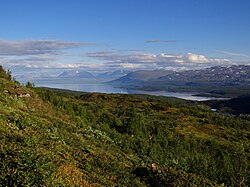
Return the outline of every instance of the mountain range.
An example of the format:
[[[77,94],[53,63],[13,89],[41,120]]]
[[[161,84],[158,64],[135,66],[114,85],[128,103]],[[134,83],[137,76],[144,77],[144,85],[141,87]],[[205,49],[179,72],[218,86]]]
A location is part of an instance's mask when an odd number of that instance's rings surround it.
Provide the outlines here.
[[[154,80],[161,77],[169,75],[174,73],[174,71],[169,71],[161,69],[159,70],[155,70],[151,71],[147,70],[140,70],[133,72],[128,73],[127,75],[119,78],[113,81],[110,82],[113,84],[125,84],[123,85],[132,84],[140,84],[147,81]]]
[[[132,72],[124,70],[120,70],[94,73],[83,70],[68,70],[58,73],[58,75],[48,75],[42,74],[32,78],[31,73],[21,78],[17,77],[15,78],[23,83],[31,81],[38,85],[42,83],[72,83],[72,81],[80,84],[88,82],[89,83],[107,83],[121,88],[154,91],[162,91],[162,90],[174,92],[192,92],[205,95],[209,94],[209,96],[236,96],[249,95],[250,91],[250,65],[235,65],[226,67],[218,66],[203,69],[195,70],[177,71],[160,69],[156,70],[140,70]]]
[[[56,70],[53,74],[53,72],[46,72],[33,74],[35,70],[28,72],[30,73],[21,74],[19,73],[14,75],[15,79],[19,81],[24,84],[29,81],[33,82],[38,85],[42,82],[43,83],[71,83],[72,81],[79,83],[84,83],[88,82],[95,83],[99,83],[106,82],[117,79],[126,75],[131,71],[121,70],[111,71],[94,73],[90,72],[80,69],[81,70],[73,69],[75,70],[70,70],[60,71]]]
[[[156,90],[179,91],[184,91],[201,92],[217,94],[222,94],[235,92],[235,88],[243,94],[249,93],[250,87],[250,65],[234,65],[229,67],[225,67],[217,66],[209,68],[198,70],[188,70],[179,72],[173,71],[162,70],[146,71],[138,71],[130,73],[125,76],[110,82],[110,84],[126,88],[134,89],[151,90],[156,91]]]
[[[81,70],[81,71],[76,70],[73,70],[69,71],[65,71],[58,76],[58,78],[95,78],[94,75],[86,71]]]
[[[107,79],[117,79],[121,77],[126,76],[129,72],[130,74],[130,71],[124,70],[117,70],[115,71],[109,71],[102,73],[96,74],[95,78],[96,76],[96,78]]]

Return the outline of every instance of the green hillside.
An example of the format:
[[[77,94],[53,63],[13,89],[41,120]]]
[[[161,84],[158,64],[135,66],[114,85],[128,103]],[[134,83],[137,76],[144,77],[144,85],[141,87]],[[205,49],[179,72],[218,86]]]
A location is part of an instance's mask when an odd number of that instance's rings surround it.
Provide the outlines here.
[[[32,88],[31,83],[25,87],[12,80],[10,73],[0,68],[0,186],[247,186],[250,182],[250,122],[236,117],[224,116],[211,112],[209,107],[187,102],[183,100],[161,97],[130,95],[87,93],[74,92],[41,88]]]

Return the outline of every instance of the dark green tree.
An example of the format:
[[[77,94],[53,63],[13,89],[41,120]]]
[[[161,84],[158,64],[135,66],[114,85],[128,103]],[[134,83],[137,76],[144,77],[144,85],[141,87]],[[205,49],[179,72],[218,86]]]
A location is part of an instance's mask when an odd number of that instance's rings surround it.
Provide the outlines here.
[[[35,84],[28,81],[25,86],[28,88],[32,88],[36,85]]]

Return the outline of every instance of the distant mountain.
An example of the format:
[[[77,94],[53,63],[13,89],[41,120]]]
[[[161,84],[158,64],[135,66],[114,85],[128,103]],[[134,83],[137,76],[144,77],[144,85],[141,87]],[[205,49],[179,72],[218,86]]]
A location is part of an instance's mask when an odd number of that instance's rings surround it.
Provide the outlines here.
[[[198,70],[189,70],[180,72],[160,70],[150,71],[138,71],[130,73],[126,76],[120,78],[111,82],[113,84],[118,85],[122,87],[135,89],[150,90],[154,91],[158,90],[177,91],[188,92],[209,93],[221,95],[227,94],[236,95],[244,95],[250,92],[250,65],[233,65],[235,66],[225,67],[217,66],[209,68]]]
[[[151,71],[147,70],[138,70],[140,71],[131,72],[129,73],[125,76],[111,82],[113,84],[119,84],[128,85],[142,83],[151,80],[159,78],[163,76],[165,76],[174,73],[174,71],[160,70],[155,70]]]
[[[214,84],[214,86],[233,86],[246,85],[250,85],[250,66],[242,65],[237,66],[235,65],[230,67],[225,67],[217,66],[205,69],[199,70],[192,70],[180,72],[176,72],[176,73],[164,76],[156,80],[156,82],[160,82],[179,85],[187,86],[192,85],[196,86],[205,85],[209,85]]]
[[[97,78],[113,79],[117,79],[121,77],[126,76],[129,72],[130,74],[130,71],[122,70],[116,70],[118,71],[107,72],[96,75]]]
[[[70,71],[65,71],[58,76],[58,78],[95,78],[95,76],[90,73],[86,71],[80,70],[72,70]]]
[[[176,72],[172,74],[150,81],[149,81],[143,85],[143,88],[148,89],[154,90],[158,90],[162,89],[170,91],[187,91],[203,93],[209,93],[214,95],[218,95],[237,96],[245,95],[250,92],[250,66],[244,65],[237,65],[239,66],[233,65],[235,66],[225,67],[217,66],[209,68],[198,70],[191,70],[180,72]]]

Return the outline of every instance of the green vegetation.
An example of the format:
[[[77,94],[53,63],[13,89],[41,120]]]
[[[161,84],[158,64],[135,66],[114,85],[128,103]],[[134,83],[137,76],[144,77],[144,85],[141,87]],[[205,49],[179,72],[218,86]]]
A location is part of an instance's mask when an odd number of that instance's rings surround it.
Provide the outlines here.
[[[23,87],[13,81],[7,75],[5,71],[0,71],[0,186],[247,186],[250,182],[250,122],[239,118],[221,115],[211,112],[209,107],[186,102],[183,100],[152,96],[86,93],[73,92],[41,88]]]
[[[220,101],[205,101],[204,103],[216,109],[220,112],[225,113],[236,115],[244,116],[249,118],[250,116],[250,96],[246,96],[242,97],[239,97],[228,100]]]

